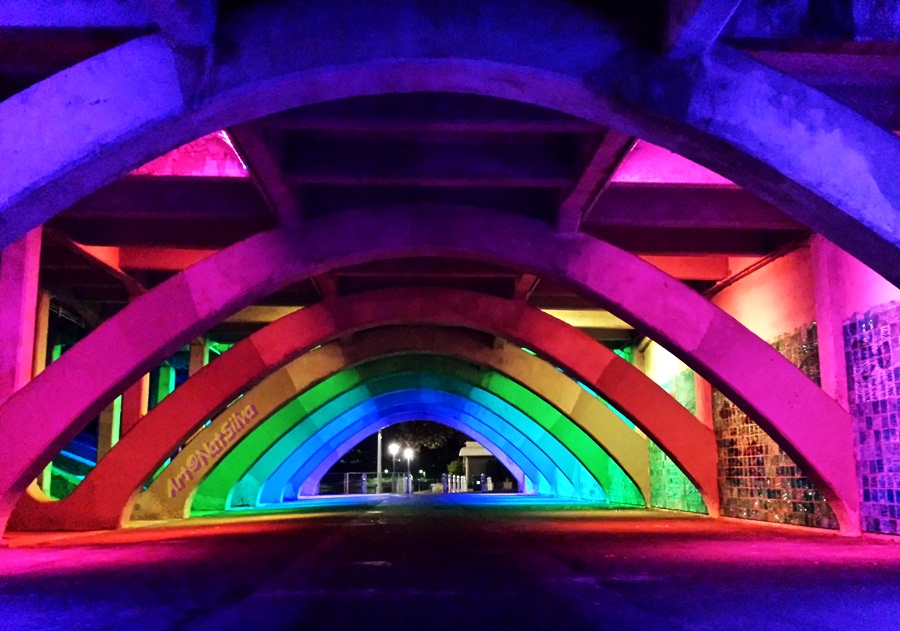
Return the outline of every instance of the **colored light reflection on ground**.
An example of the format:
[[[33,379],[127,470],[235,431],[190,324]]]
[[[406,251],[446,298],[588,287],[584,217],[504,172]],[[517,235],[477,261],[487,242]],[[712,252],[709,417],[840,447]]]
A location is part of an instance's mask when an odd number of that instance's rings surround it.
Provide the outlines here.
[[[495,494],[462,494],[454,496],[325,496],[304,502],[308,512],[261,517],[191,519],[183,526],[156,525],[99,533],[13,535],[0,553],[0,629],[119,629],[330,628],[396,629],[400,628],[461,629],[476,616],[483,629],[725,629],[734,630],[843,629],[894,630],[900,610],[900,547],[881,537],[845,538],[822,532],[656,511],[572,509],[552,498]]]
[[[200,513],[190,521],[199,518],[221,518],[247,516],[301,514],[320,511],[353,510],[385,504],[410,503],[427,504],[434,507],[458,507],[475,508],[482,507],[494,510],[507,508],[519,510],[618,510],[622,507],[604,502],[593,502],[548,496],[508,493],[461,493],[455,494],[413,495],[408,496],[383,494],[318,496],[256,507],[235,508],[225,511]]]

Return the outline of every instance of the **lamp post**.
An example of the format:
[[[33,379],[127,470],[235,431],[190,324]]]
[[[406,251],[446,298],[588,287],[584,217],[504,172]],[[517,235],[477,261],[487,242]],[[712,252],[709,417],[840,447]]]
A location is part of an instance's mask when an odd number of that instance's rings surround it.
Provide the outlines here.
[[[410,462],[412,458],[414,453],[411,448],[407,447],[404,451],[403,455],[407,462],[407,473],[409,474],[411,473],[410,468]]]
[[[388,450],[392,457],[393,463],[391,482],[392,488],[392,492],[396,492],[396,486],[395,482],[396,476],[396,457],[401,447],[396,443],[389,444]]]
[[[407,493],[411,493],[411,479],[410,464],[414,451],[408,447],[404,449],[403,455],[407,462]]]
[[[377,457],[376,468],[377,474],[376,493],[379,494],[383,493],[382,461],[382,431],[379,429],[377,436]]]

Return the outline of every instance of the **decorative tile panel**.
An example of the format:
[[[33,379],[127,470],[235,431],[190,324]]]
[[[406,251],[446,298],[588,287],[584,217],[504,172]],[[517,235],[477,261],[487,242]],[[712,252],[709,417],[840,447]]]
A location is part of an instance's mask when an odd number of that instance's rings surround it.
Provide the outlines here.
[[[805,526],[835,529],[839,526],[833,512],[820,491],[816,489],[790,457],[751,419],[720,392],[714,390],[713,399],[714,420],[719,456],[719,484],[722,504],[721,509],[724,516]],[[780,337],[772,343],[773,347],[798,367],[818,385],[820,380],[816,323],[812,323]]]
[[[849,405],[854,421],[855,444],[861,493],[861,527],[867,532],[900,534],[900,431],[898,424],[900,401],[900,303],[890,303],[875,308],[864,314],[847,320],[843,326],[844,347],[847,370]]]
[[[678,467],[653,441],[649,441],[649,446],[651,485],[651,506],[668,509],[702,513],[706,513],[707,509],[698,490]],[[693,414],[696,414],[696,397],[693,371],[688,369],[679,373],[671,380],[661,386]]]

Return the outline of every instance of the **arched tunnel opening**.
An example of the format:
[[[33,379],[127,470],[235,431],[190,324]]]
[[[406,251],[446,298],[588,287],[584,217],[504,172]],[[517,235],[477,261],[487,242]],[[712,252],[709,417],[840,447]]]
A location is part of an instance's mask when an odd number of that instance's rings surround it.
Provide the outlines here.
[[[566,628],[895,628],[900,557],[892,544],[900,530],[897,437],[900,271],[897,84],[898,18],[883,2],[642,2],[612,10],[581,2],[381,3],[205,0],[194,4],[131,2],[7,3],[0,15],[0,153],[8,158],[0,185],[0,620],[12,628],[142,628],[336,627],[529,628]]]

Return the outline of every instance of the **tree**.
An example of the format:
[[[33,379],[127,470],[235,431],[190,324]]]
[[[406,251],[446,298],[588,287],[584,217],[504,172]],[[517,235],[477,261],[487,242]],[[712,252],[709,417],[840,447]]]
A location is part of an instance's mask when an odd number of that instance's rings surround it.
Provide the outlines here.
[[[462,444],[466,439],[465,435],[448,426],[428,421],[411,421],[399,424],[390,430],[391,440],[410,447],[416,451],[424,449],[436,450],[448,446],[453,446],[457,443]]]

